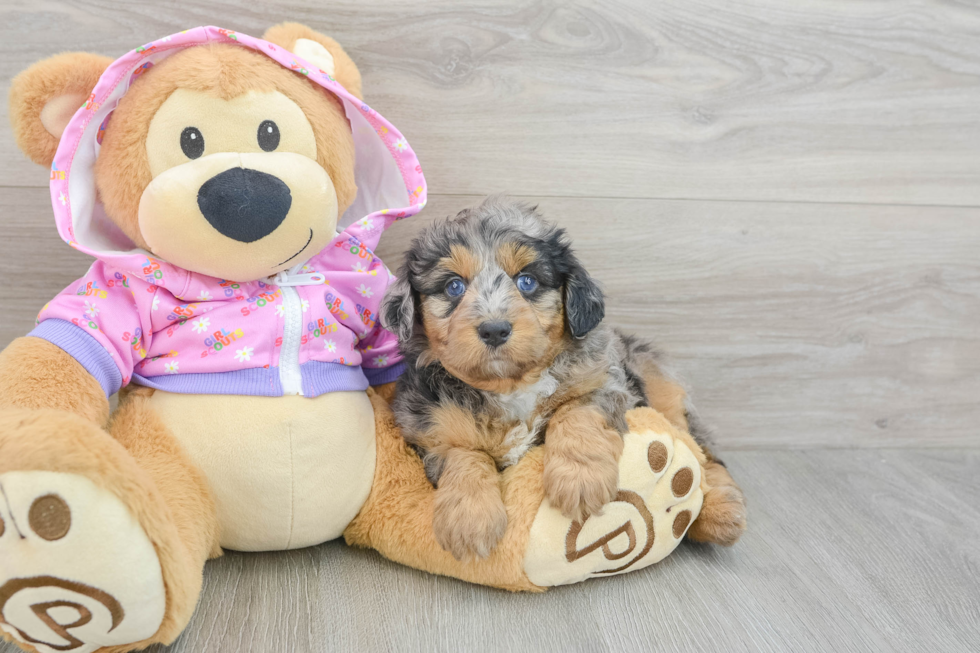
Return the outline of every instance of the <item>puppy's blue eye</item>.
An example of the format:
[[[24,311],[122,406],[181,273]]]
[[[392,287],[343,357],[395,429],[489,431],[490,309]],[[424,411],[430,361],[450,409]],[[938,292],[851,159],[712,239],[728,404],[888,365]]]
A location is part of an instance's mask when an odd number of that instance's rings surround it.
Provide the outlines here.
[[[538,284],[537,280],[533,277],[526,274],[522,274],[517,279],[516,283],[519,290],[523,293],[527,294],[532,292],[537,288]]]
[[[453,278],[447,285],[445,291],[448,296],[453,298],[461,296],[466,291],[466,285],[460,278]]]

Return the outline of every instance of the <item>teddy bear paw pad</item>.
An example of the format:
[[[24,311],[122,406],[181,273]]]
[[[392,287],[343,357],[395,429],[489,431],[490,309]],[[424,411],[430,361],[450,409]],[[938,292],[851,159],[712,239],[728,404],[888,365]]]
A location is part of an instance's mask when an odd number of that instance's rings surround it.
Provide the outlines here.
[[[151,637],[158,629],[164,617],[166,598],[159,559],[151,542],[125,505],[114,495],[83,476],[45,471],[15,471],[0,475],[0,628],[19,642],[25,643],[44,653],[59,651],[86,653],[107,646],[129,644]]]
[[[701,485],[701,469],[697,457],[685,443],[668,433],[645,429],[631,431],[624,436],[624,449],[620,459],[619,486],[616,497],[597,514],[580,521],[567,518],[546,499],[542,503],[532,525],[523,569],[531,582],[540,586],[553,586],[637,570],[660,561],[674,550],[700,512],[704,497]]]

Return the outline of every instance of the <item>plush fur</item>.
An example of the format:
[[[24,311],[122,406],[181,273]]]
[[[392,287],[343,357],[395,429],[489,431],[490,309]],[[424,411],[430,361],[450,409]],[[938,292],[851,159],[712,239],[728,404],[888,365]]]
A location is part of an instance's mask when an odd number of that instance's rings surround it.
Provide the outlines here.
[[[222,552],[218,543],[218,532],[214,501],[206,479],[188,457],[156,414],[147,407],[147,398],[155,391],[147,388],[136,388],[124,395],[110,425],[110,434],[125,448],[156,488],[157,494],[166,507],[164,513],[171,529],[169,547],[174,550],[171,556],[181,555],[181,560],[167,560],[161,555],[161,565],[170,581],[167,585],[168,606],[164,623],[152,641],[170,642],[183,630],[194,611],[202,580],[201,570],[206,559],[220,556]]]
[[[0,408],[43,409],[57,410],[77,415],[86,421],[101,426],[105,425],[109,417],[109,403],[102,388],[96,379],[75,359],[54,344],[38,338],[24,337],[15,340],[0,353]]]
[[[335,40],[327,36],[323,35],[300,23],[285,22],[269,28],[263,35],[263,39],[280,46],[288,50],[293,51],[297,40],[304,39],[315,41],[326,48],[333,58],[335,67],[333,75],[335,79],[343,85],[348,92],[359,98],[363,98],[362,91],[362,81],[360,72],[351,58]]]
[[[175,451],[162,451],[162,460],[153,463],[153,447],[166,446],[167,434],[150,416],[138,414],[138,406],[120,412],[115,421],[114,436],[124,435],[122,425],[132,426],[123,443],[94,424],[69,413],[55,410],[0,410],[0,472],[38,470],[80,475],[111,492],[126,505],[143,528],[159,557],[167,594],[167,612],[155,637],[135,646],[142,647],[154,642],[169,643],[181,632],[193,612],[201,586],[203,561],[214,549],[206,515],[213,512],[206,484],[201,478],[186,486],[185,481],[194,478],[194,469]],[[137,439],[144,440],[137,447],[127,450]],[[143,467],[141,457],[152,464]]]
[[[9,96],[9,113],[17,145],[36,163],[47,166],[53,161],[61,135],[71,115],[63,116],[63,124],[52,133],[42,123],[41,114],[52,99],[59,97],[67,98],[66,104],[75,103],[76,110],[85,102],[101,75],[113,60],[107,57],[83,52],[72,52],[55,56],[37,63],[19,74],[12,80]]]

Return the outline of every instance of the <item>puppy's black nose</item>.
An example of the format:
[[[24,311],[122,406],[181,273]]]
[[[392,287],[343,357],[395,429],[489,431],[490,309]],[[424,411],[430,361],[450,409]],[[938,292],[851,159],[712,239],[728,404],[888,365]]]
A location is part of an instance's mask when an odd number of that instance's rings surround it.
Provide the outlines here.
[[[291,194],[288,185],[275,176],[256,170],[236,167],[215,175],[201,186],[198,193],[198,204],[201,211],[210,224],[222,234],[234,240],[247,243],[256,241],[275,231],[284,220],[291,206]]]
[[[512,332],[512,326],[509,322],[503,321],[495,321],[481,323],[477,330],[480,337],[489,347],[497,347],[505,343],[509,338]]]

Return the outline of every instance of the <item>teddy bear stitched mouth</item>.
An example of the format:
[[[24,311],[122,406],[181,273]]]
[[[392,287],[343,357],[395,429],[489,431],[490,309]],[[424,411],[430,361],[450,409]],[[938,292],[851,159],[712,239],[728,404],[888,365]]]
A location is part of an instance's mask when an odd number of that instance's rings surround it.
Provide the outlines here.
[[[198,205],[205,218],[219,233],[239,242],[252,243],[274,232],[286,218],[292,203],[290,190],[287,184],[274,175],[252,169],[235,167],[214,176],[201,186],[198,193]]]
[[[275,266],[278,267],[287,263],[295,258],[301,254],[306,248],[312,240],[314,235],[313,229],[311,227],[308,239],[302,248],[290,257]]]

